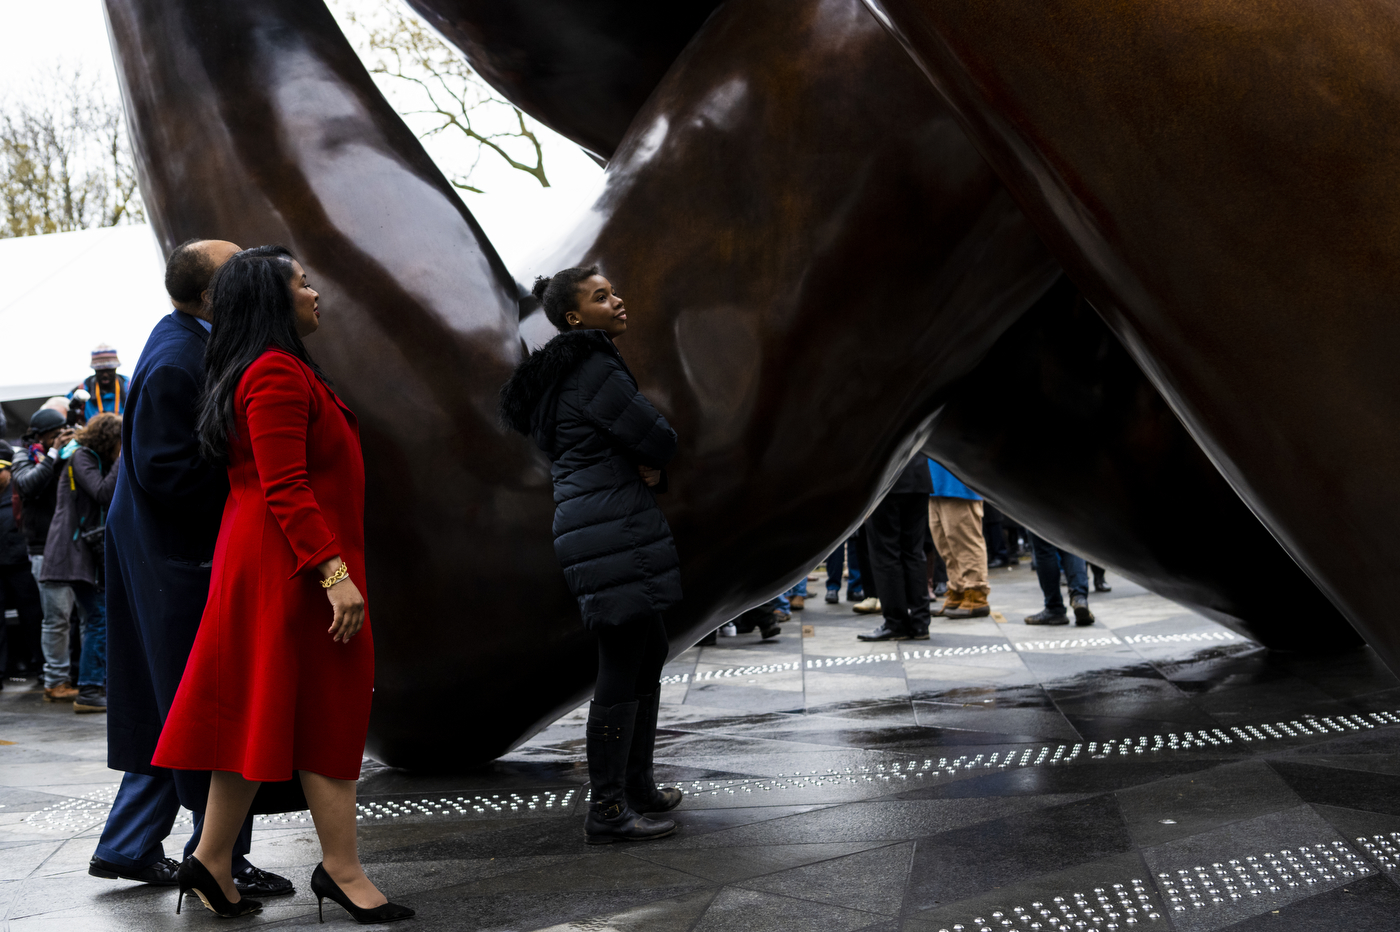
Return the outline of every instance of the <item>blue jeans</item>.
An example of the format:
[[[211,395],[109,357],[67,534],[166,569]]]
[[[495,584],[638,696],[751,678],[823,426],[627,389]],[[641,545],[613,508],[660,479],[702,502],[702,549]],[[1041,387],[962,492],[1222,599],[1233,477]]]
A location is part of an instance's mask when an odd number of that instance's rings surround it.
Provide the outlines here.
[[[48,582],[38,582],[43,618],[41,632],[41,646],[44,658],[43,680],[45,688],[51,688],[70,680],[72,674],[69,647],[70,621],[75,601],[75,596],[72,587],[66,583]],[[30,555],[31,567],[35,580],[39,581],[43,560],[42,555]]]
[[[162,841],[169,835],[180,807],[174,782],[167,772],[157,777],[126,772],[95,852],[96,857],[128,870],[139,870],[165,857]],[[252,816],[250,812],[234,844],[233,872],[237,874],[249,865],[246,856],[251,846]],[[195,812],[194,831],[184,850],[185,858],[192,855],[200,839],[203,815]]]
[[[791,606],[791,598],[795,596],[800,596],[805,600],[808,596],[808,583],[805,577],[798,584],[782,594],[776,597],[775,601],[780,608],[785,612],[790,612]]]
[[[1087,563],[1083,558],[1059,548],[1036,535],[1030,534],[1038,580],[1044,597],[1045,609],[1053,614],[1064,614],[1065,607],[1060,588],[1060,573],[1063,568],[1071,597],[1080,596],[1087,598],[1088,588]]]
[[[840,543],[826,560],[826,566],[828,574],[827,589],[833,591],[840,589],[843,571],[843,562],[849,566],[848,590],[855,589],[862,589],[861,571],[856,554],[854,538]]]
[[[106,683],[106,624],[105,595],[89,583],[76,582],[69,585],[83,617],[81,632],[82,641],[77,686],[95,686],[104,687]]]

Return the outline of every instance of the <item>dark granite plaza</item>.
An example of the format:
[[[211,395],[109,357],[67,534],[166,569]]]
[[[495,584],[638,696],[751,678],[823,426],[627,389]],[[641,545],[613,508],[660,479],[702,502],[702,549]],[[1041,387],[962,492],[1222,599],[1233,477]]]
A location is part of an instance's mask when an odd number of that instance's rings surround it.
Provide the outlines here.
[[[643,845],[584,847],[580,815],[586,800],[582,711],[572,713],[484,773],[456,778],[415,778],[368,762],[361,781],[362,853],[372,877],[395,899],[419,909],[413,927],[459,930],[671,932],[1073,930],[1395,930],[1400,918],[1400,684],[1367,650],[1340,656],[1279,656],[1112,575],[1115,591],[1091,599],[1100,622],[1091,628],[1026,628],[1019,620],[1040,604],[1029,567],[994,573],[993,619],[935,621],[931,641],[864,645],[853,636],[876,622],[821,602],[822,586],[775,643],[751,633],[687,652],[668,667],[658,749],[659,775],[686,788],[676,836]],[[318,851],[306,814],[261,819],[254,837],[254,863],[293,877],[298,894],[270,901],[260,916],[225,922],[198,907],[175,916],[175,892],[88,877],[85,870],[119,776],[106,769],[102,716],[78,716],[10,683],[0,701],[0,928],[15,930],[310,928],[318,921],[308,882]],[[166,851],[174,855],[190,829],[186,815]],[[327,922],[346,927],[349,916],[328,904]]]

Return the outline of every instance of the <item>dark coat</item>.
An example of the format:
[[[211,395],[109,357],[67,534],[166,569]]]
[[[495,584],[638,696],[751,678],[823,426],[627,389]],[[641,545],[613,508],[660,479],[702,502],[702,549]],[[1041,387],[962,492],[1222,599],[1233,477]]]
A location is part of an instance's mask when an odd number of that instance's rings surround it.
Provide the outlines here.
[[[928,466],[929,459],[921,454],[917,454],[902,470],[891,489],[889,494],[920,494],[929,495],[933,494],[934,489]]]
[[[29,554],[41,555],[44,551],[51,522],[55,511],[60,463],[56,458],[45,455],[35,455],[31,449],[18,450],[12,466],[13,485],[18,491],[22,502],[23,528],[27,540]]]
[[[523,361],[502,390],[500,410],[503,423],[532,438],[551,459],[556,508],[553,527],[556,553],[571,591],[577,597],[585,626],[614,625],[657,614],[681,600],[679,562],[671,532],[650,488],[638,476],[638,464],[661,469],[675,454],[678,435],[643,395],[610,338],[600,330],[562,333]]]
[[[50,527],[39,581],[43,583],[85,583],[96,586],[99,582],[99,563],[90,546],[80,538],[81,534],[103,526],[105,511],[111,503],[117,476],[116,464],[103,461],[97,452],[79,446],[67,459],[57,461],[60,468],[56,507]]]
[[[12,499],[14,492],[12,461],[18,454],[4,441],[0,439],[0,470],[10,469],[11,481],[0,493],[0,566],[26,564],[28,560],[27,542],[21,529],[16,524]]]
[[[226,468],[201,458],[195,431],[199,398],[204,385],[204,356],[207,334],[196,318],[175,310],[156,325],[143,349],[124,401],[122,464],[106,525],[108,692],[108,763],[112,769],[145,774],[168,773],[150,765],[159,735],[183,675],[208,597],[212,557],[229,488]],[[202,810],[207,793],[208,773],[176,772],[175,779],[181,802],[188,808]],[[297,787],[290,787],[290,800],[270,800],[270,790],[283,784],[270,784],[261,790],[254,811],[267,812],[303,807]]]

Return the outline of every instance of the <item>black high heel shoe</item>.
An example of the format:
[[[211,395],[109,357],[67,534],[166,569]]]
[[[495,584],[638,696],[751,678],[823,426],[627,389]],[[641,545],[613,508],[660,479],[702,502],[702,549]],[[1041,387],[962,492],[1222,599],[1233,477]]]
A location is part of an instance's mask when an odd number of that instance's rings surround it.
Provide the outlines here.
[[[323,863],[318,863],[311,880],[311,888],[318,901],[318,918],[324,923],[323,906],[323,898],[329,898],[344,908],[358,924],[371,924],[391,922],[410,918],[416,915],[415,909],[391,903],[387,903],[371,908],[363,908],[356,906],[324,869]]]
[[[198,895],[204,906],[224,918],[235,918],[259,911],[263,904],[259,901],[244,897],[236,902],[229,902],[217,881],[197,858],[191,855],[178,867],[177,876],[179,894],[176,913],[179,915],[185,894],[192,890]]]

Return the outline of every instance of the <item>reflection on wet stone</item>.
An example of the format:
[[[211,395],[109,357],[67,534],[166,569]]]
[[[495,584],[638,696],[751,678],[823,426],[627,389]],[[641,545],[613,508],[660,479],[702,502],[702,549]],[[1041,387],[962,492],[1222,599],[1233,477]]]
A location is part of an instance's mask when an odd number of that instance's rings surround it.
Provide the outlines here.
[[[675,837],[614,851],[584,848],[580,822],[589,794],[583,758],[583,707],[482,771],[459,776],[411,775],[366,762],[358,812],[365,862],[433,928],[647,932],[700,929],[1038,930],[1219,929],[1305,907],[1322,927],[1346,927],[1350,909],[1379,910],[1375,881],[1400,873],[1400,820],[1389,801],[1400,767],[1400,683],[1361,654],[1327,658],[1271,654],[1124,581],[1095,599],[1096,627],[1073,638],[1027,638],[1025,628],[987,618],[936,623],[929,643],[862,644],[853,637],[870,626],[844,603],[810,602],[802,618],[814,635],[764,643],[755,634],[688,651],[668,664],[657,751],[658,776],[686,792]],[[106,928],[182,928],[159,890],[88,878],[85,865],[114,794],[116,774],[83,768],[103,755],[103,724],[73,718],[29,692],[0,692],[0,774],[0,871],[17,885],[9,920],[16,930],[58,922]],[[253,863],[291,876],[300,890],[264,913],[293,929],[317,922],[307,883],[318,850],[306,812],[256,819]],[[992,601],[1008,618],[1035,608],[1039,593],[1026,567],[997,574]],[[193,827],[185,812],[165,848],[175,850]],[[1344,889],[1370,892],[1360,899],[1330,896]]]

